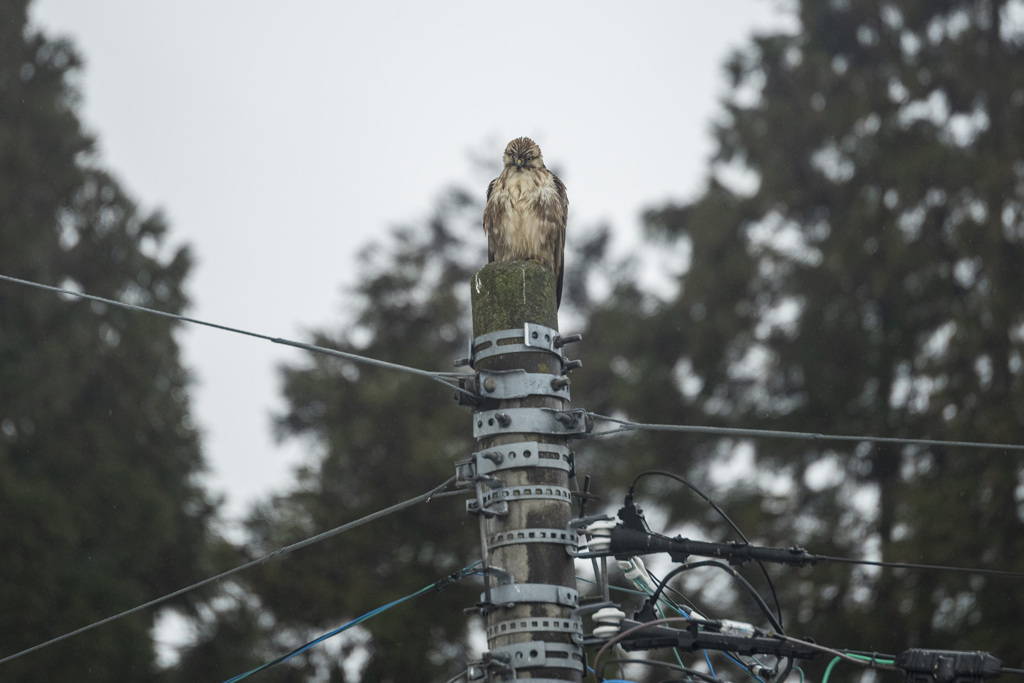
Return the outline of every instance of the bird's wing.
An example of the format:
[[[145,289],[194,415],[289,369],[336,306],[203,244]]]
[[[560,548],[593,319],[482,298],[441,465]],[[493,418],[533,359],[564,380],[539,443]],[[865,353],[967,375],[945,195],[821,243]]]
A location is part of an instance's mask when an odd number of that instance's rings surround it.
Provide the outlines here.
[[[555,217],[558,234],[556,238],[556,251],[554,259],[556,266],[556,305],[560,306],[563,285],[564,265],[564,258],[568,205],[568,199],[566,189],[561,180],[556,175],[551,174],[558,200],[560,210]]]
[[[495,254],[496,250],[494,228],[499,225],[504,218],[504,210],[498,201],[491,201],[492,195],[500,179],[500,176],[490,182],[487,189],[485,209],[483,215],[483,229],[488,238],[488,262],[493,262],[495,258]]]

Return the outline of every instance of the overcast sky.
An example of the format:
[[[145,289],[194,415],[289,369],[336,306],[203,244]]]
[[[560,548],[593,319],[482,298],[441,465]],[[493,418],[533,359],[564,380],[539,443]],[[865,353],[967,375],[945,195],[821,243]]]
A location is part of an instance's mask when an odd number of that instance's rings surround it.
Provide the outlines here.
[[[73,39],[86,61],[80,80],[85,124],[98,136],[102,162],[147,209],[160,209],[169,217],[174,244],[188,243],[199,263],[188,283],[194,317],[277,336],[300,338],[313,327],[337,325],[346,313],[358,249],[390,226],[426,218],[440,191],[456,182],[485,189],[469,157],[482,154],[497,161],[507,140],[526,134],[538,142],[549,165],[558,166],[570,194],[569,240],[574,225],[610,224],[620,240],[628,245],[643,208],[693,196],[701,188],[711,147],[710,127],[725,89],[724,59],[753,33],[793,27],[779,0],[738,0],[638,2],[391,2],[191,0],[158,3],[129,0],[36,0],[31,14],[37,27]],[[271,439],[270,414],[281,407],[277,366],[299,354],[263,341],[195,327],[184,333],[185,361],[196,373],[193,410],[202,429],[212,491],[227,496],[227,512],[237,518],[253,501],[289,484],[291,467],[304,456],[297,445],[282,448]],[[485,257],[483,232],[476,236]]]

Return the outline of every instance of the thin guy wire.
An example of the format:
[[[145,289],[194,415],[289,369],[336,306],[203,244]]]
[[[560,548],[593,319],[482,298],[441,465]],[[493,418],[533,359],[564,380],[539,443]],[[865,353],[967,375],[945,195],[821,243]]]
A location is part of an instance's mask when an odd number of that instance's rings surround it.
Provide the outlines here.
[[[468,395],[475,395],[453,383],[460,373],[428,371],[339,350],[272,336],[197,319],[168,312],[48,285],[0,274],[1,280],[110,305],[126,309],[155,315],[269,341],[273,343],[338,357],[366,365],[400,371],[434,380]]]
[[[619,428],[589,434],[584,437],[603,436],[632,431],[652,431],[709,434],[725,436],[744,436],[766,438],[786,438],[819,441],[874,442],[910,445],[965,447],[1024,451],[1024,445],[995,443],[890,437],[844,435],[837,435],[803,432],[688,425],[655,424],[639,423],[597,414],[587,411],[587,415],[594,419],[620,424]]]
[[[370,514],[361,518],[274,551],[269,554],[161,597],[67,633],[0,659],[0,664],[4,663],[98,627],[162,603],[196,589],[297,550],[311,545],[416,504],[436,498],[465,494],[462,490],[443,492],[441,491],[456,479],[452,477],[441,485],[416,497]]]
[[[991,569],[954,566],[910,563],[891,561],[880,561],[828,556],[813,555],[814,561],[830,562],[847,564],[866,565],[888,568],[957,572],[969,574],[1001,576],[1013,578],[1024,578],[1024,572]]]

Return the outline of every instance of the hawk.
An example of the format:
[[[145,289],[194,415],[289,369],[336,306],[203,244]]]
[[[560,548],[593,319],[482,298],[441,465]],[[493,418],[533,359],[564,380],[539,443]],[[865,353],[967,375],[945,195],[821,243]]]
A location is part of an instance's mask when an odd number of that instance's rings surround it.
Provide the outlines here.
[[[488,238],[489,261],[536,260],[551,269],[556,278],[556,308],[560,303],[563,279],[564,250],[568,203],[565,186],[559,178],[545,168],[540,148],[529,137],[519,137],[508,143],[503,155],[504,169],[489,185],[483,219],[483,229]]]

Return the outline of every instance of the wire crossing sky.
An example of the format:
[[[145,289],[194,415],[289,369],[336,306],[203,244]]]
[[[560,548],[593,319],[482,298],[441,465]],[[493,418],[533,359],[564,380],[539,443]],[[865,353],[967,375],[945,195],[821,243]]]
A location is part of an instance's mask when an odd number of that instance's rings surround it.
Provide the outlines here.
[[[434,380],[464,393],[469,393],[455,384],[458,373],[433,372],[338,350],[259,333],[132,304],[62,288],[43,284],[0,274],[0,280],[79,298],[131,310],[160,316],[183,322],[195,324],[264,340],[309,351],[340,357],[361,364],[404,372]]]
[[[838,435],[804,432],[689,425],[653,424],[640,423],[589,412],[587,414],[594,419],[620,424],[620,427],[600,432],[590,433],[590,437],[604,436],[634,431],[673,432],[759,438],[775,438],[820,441],[873,442],[909,445],[922,445],[1024,451],[1024,445],[1014,444],[893,437],[886,437],[871,435]]]
[[[453,478],[419,496],[394,505],[361,518],[287,546],[249,562],[120,613],[106,618],[0,659],[0,665],[22,656],[39,650],[95,628],[157,605],[184,594],[300,549],[327,539],[375,520],[419,503],[428,501],[433,498],[454,495],[466,495],[462,490],[442,492],[454,479]]]
[[[593,419],[619,424],[618,428],[592,433],[588,437],[604,436],[633,431],[659,431],[759,438],[782,438],[819,441],[870,442],[1024,451],[1024,445],[995,443],[877,436],[873,435],[838,435],[804,432],[689,425],[654,424],[642,423],[586,412]],[[272,336],[97,296],[0,274],[0,280],[110,305],[138,312],[146,313],[264,340],[313,352],[340,357],[358,363],[403,372],[437,381],[464,394],[475,395],[456,384],[460,373],[428,371],[339,350]]]

